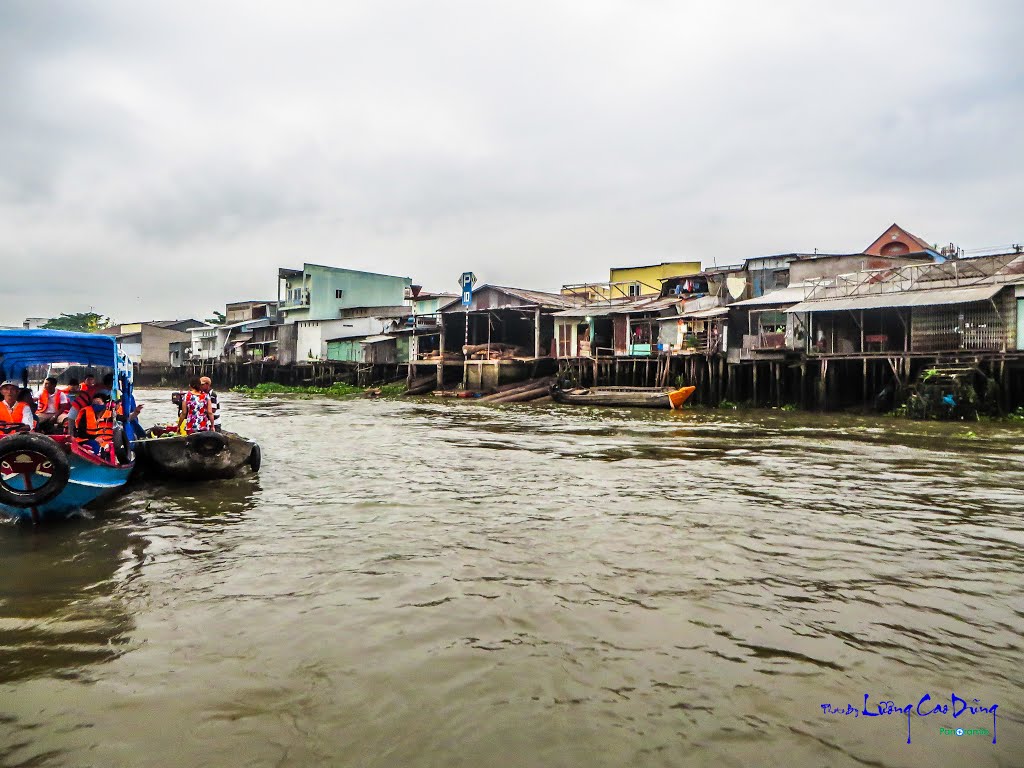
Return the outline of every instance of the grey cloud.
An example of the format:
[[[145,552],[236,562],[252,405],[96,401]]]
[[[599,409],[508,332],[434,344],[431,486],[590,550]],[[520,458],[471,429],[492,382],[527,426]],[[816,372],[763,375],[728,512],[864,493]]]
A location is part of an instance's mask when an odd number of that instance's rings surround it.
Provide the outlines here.
[[[0,61],[6,76],[0,103],[0,256],[72,267],[80,259],[131,260],[139,269],[131,291],[101,285],[92,303],[117,316],[194,314],[240,296],[272,294],[276,264],[318,261],[411,275],[426,286],[450,287],[451,275],[470,267],[486,279],[552,288],[562,282],[600,278],[610,264],[679,257],[722,263],[770,251],[861,248],[894,218],[927,239],[987,245],[1017,240],[1024,141],[1020,136],[1024,68],[1014,41],[1024,10],[1012,1],[939,6],[923,2],[835,7],[819,3],[739,4],[447,2],[257,4],[234,2],[147,5],[116,1],[63,3],[20,2],[0,4]],[[2,322],[56,310],[78,300],[64,280],[4,297]],[[185,276],[210,264],[217,279],[197,284]]]

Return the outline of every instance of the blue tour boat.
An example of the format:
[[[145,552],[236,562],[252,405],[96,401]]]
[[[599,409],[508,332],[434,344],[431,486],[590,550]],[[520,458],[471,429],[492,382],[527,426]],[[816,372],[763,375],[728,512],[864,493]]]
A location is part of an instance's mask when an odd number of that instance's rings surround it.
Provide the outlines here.
[[[95,455],[66,434],[51,435],[29,432],[13,433],[0,439],[0,514],[37,522],[67,517],[120,489],[127,481],[134,467],[134,457],[129,447],[132,437],[130,425],[115,427],[114,446],[109,460]],[[37,329],[0,331],[0,378],[27,382],[28,366],[67,363],[101,367],[113,373],[112,400],[124,404],[127,413],[133,405],[131,363],[118,348],[113,336]]]

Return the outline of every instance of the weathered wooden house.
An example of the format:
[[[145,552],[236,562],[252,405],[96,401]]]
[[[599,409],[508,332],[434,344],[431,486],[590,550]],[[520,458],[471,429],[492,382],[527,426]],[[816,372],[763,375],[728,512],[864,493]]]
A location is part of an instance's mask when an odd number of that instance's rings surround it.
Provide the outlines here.
[[[678,315],[659,318],[659,349],[663,354],[680,355],[702,354],[715,355],[723,351],[727,342],[728,328],[727,322],[729,311],[727,307],[719,304],[719,297],[703,296],[683,302]]]
[[[634,304],[635,300],[602,301],[598,303],[561,311],[554,314],[554,323],[556,343],[556,356],[560,358],[593,357],[612,357],[615,353],[615,320],[613,313],[627,306]],[[625,345],[625,335],[622,334],[622,344]]]
[[[509,381],[519,380],[539,371],[543,360],[553,359],[556,354],[554,314],[573,306],[576,302],[572,297],[541,291],[485,284],[472,290],[472,301],[467,308],[459,299],[442,306],[438,312],[437,346],[431,350],[429,357],[421,351],[414,366],[437,365],[439,387],[444,382],[446,368],[459,368],[463,384],[469,389],[485,389]],[[418,345],[422,350],[429,345]]]
[[[755,285],[751,287],[752,298],[730,304],[732,326],[742,333],[742,342],[730,354],[730,361],[760,359],[779,359],[789,353],[796,353],[806,349],[810,330],[804,317],[788,312],[789,308],[809,298],[812,292],[830,281],[842,281],[845,275],[856,275],[875,270],[891,270],[903,267],[929,265],[941,258],[937,253],[931,251],[897,256],[862,254],[801,256],[788,262],[785,277],[790,281],[787,285],[759,294]],[[782,280],[782,275],[776,275],[775,280]]]
[[[336,361],[347,362],[369,365],[388,365],[402,363],[407,361],[409,334],[378,334],[369,336],[355,337],[342,337],[328,340],[328,359]]]
[[[1020,349],[1018,319],[1024,309],[1019,296],[1024,279],[1024,256],[1014,253],[936,263],[867,270],[830,279],[810,280],[804,300],[786,309],[806,331],[803,351],[810,355],[852,355],[906,353],[938,353],[963,351],[998,352]]]

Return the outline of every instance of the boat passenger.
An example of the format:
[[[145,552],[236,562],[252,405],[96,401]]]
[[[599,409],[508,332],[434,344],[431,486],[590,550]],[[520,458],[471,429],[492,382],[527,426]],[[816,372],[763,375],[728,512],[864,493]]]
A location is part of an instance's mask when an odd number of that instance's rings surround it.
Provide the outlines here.
[[[17,398],[18,402],[25,403],[31,410],[35,419],[36,401],[31,389],[27,387],[20,387]]]
[[[109,397],[112,395],[113,383],[113,375],[108,373],[104,376],[101,384],[94,387],[92,391],[95,395],[96,392],[102,392]]]
[[[184,425],[185,434],[191,434],[204,431],[213,431],[214,427],[215,416],[209,396],[202,389],[202,384],[199,377],[193,377],[190,381],[188,392],[184,393],[181,400],[181,407],[177,424],[179,429]]]
[[[44,386],[39,394],[36,415],[39,430],[45,432],[52,432],[55,426],[63,423],[67,417],[67,413],[70,408],[70,401],[67,394],[57,389],[57,378],[52,376],[45,379]]]
[[[75,422],[75,438],[80,446],[89,450],[98,456],[110,459],[111,447],[113,440],[114,413],[110,406],[109,398],[102,393],[97,392],[93,398],[89,406],[80,410]]]
[[[96,388],[95,375],[91,373],[87,373],[79,390],[71,400],[71,405],[68,416],[68,420],[73,424],[77,423],[79,412],[90,406],[93,392]]]
[[[203,375],[200,379],[202,389],[209,397],[213,407],[214,417],[214,429],[218,432],[222,432],[221,419],[221,407],[217,393],[212,390],[212,378]]]
[[[15,381],[5,381],[0,387],[1,398],[0,403],[0,437],[20,431],[31,431],[34,427],[34,417],[30,406],[19,400],[20,387]]]

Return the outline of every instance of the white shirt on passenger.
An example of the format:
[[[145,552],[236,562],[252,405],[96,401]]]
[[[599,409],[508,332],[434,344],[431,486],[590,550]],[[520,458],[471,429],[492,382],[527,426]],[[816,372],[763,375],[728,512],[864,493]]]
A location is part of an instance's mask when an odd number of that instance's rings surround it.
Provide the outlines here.
[[[217,394],[215,391],[212,390],[208,393],[213,406],[214,414],[214,425],[219,427],[221,424],[221,417],[220,410],[221,408]]]
[[[32,412],[30,407],[27,405],[23,410],[22,419],[22,423],[31,428],[34,428],[35,424]],[[4,408],[2,412],[6,415],[13,411],[17,406],[17,402],[14,407],[7,406],[6,401],[0,398],[0,408]]]
[[[58,408],[70,404],[70,400],[65,392],[57,390],[52,394],[48,394],[48,401],[45,409],[41,409],[36,412],[40,413],[56,413]],[[35,399],[39,402],[39,396]],[[42,389],[39,394],[42,395]]]

